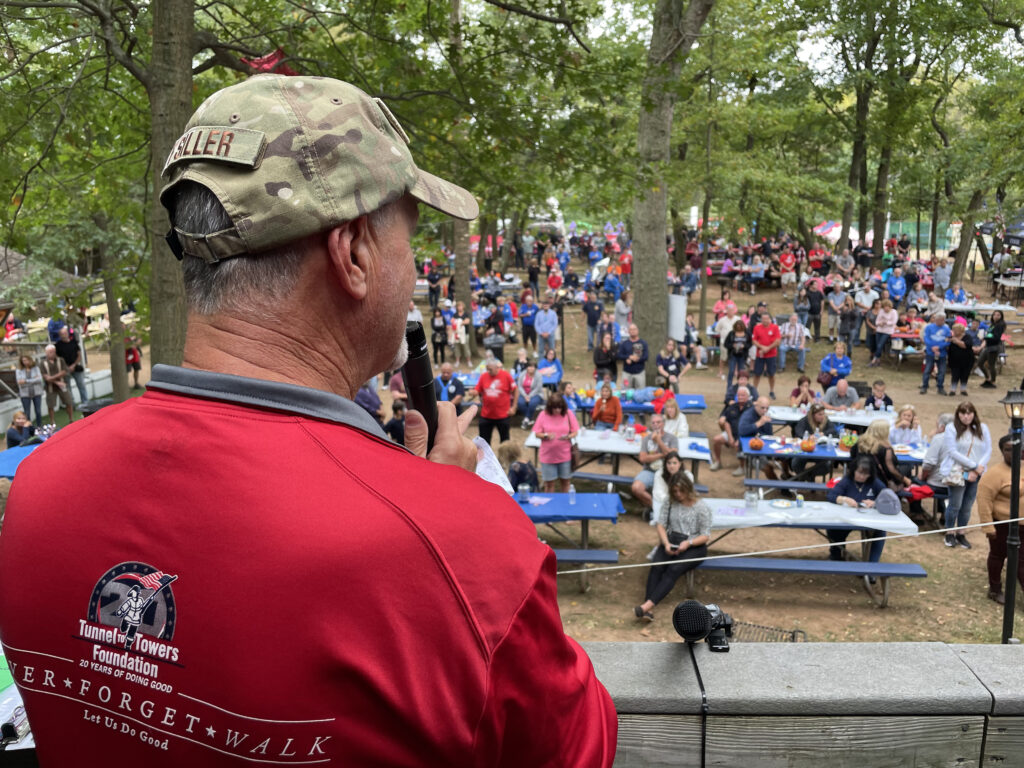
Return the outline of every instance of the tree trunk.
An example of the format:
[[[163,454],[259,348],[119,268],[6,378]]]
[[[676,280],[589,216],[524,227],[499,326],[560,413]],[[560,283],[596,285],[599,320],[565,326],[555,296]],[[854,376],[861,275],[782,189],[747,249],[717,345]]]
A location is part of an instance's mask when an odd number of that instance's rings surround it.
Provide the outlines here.
[[[669,159],[674,107],[680,69],[713,5],[715,0],[691,0],[680,18],[680,3],[675,0],[657,0],[654,10],[652,34],[643,84],[638,130],[638,151],[643,179],[640,193],[635,201],[634,214],[634,320],[640,328],[641,336],[656,349],[667,336],[667,293],[665,283],[667,256],[665,244],[667,195],[664,174]]]
[[[937,241],[941,180],[940,176],[936,177],[936,184],[933,195],[929,241],[930,252],[932,259],[937,255]]]
[[[963,282],[967,259],[974,234],[974,213],[980,210],[985,194],[985,190],[974,190],[967,209],[962,217],[962,221],[959,245],[956,252],[956,257],[950,283]]]
[[[869,188],[868,187],[869,181],[867,159],[867,152],[868,142],[865,136],[864,145],[864,150],[861,157],[861,166],[859,176],[860,184],[858,204],[858,230],[860,237],[860,242],[866,238],[869,212],[868,199]],[[877,241],[879,238],[876,232],[873,240]]]
[[[859,194],[862,186],[861,175],[866,155],[867,131],[867,121],[869,112],[871,88],[865,85],[857,88],[852,151],[848,183],[849,190],[843,206],[841,232],[835,251],[840,253],[850,245],[849,235],[853,217],[855,197]],[[858,233],[862,239],[866,233],[862,230]]]
[[[983,261],[984,266],[987,270],[991,268],[992,258],[983,237],[981,233],[977,232],[975,235],[975,241]]]
[[[882,148],[878,166],[874,201],[873,222],[874,235],[873,242],[873,251],[876,258],[882,258],[887,212],[889,174],[891,165],[892,148],[889,144]]]
[[[187,317],[180,265],[163,239],[169,227],[167,215],[158,198],[162,184],[161,173],[165,160],[192,112],[192,58],[194,27],[194,0],[153,0],[153,48],[148,88],[151,127],[150,160],[153,190],[149,205],[148,222],[151,263],[150,285],[151,349],[152,362],[178,365],[182,362]]]
[[[670,210],[670,216],[674,245],[675,245],[672,258],[674,270],[678,275],[681,272],[686,260],[685,251],[685,247],[687,240],[687,222],[682,211],[673,206]]]
[[[472,314],[470,278],[473,268],[470,258],[469,247],[469,223],[458,218],[451,221],[453,232],[453,248],[455,255],[455,272],[449,280],[455,285],[456,293],[456,300],[464,302],[467,313]],[[475,356],[477,352],[475,333],[475,329],[470,322],[467,336],[471,354]]]
[[[801,213],[798,217],[797,225],[803,246],[808,253],[812,249],[814,240],[813,237],[813,230],[809,226],[805,217]]]
[[[117,297],[115,276],[117,269],[116,260],[110,255],[108,244],[104,240],[97,248],[98,264],[102,279],[109,321],[109,353],[114,402],[123,402],[128,396],[128,376],[123,362],[125,358],[124,327],[121,321],[119,301]],[[107,219],[103,213],[93,214],[93,221],[99,230],[107,231]]]
[[[701,230],[701,237],[704,257],[701,261],[701,293],[699,306],[698,329],[706,329],[707,303],[707,285],[706,266],[710,243],[710,230],[708,223],[710,215],[712,198],[710,192],[705,195],[702,209],[704,225]]]

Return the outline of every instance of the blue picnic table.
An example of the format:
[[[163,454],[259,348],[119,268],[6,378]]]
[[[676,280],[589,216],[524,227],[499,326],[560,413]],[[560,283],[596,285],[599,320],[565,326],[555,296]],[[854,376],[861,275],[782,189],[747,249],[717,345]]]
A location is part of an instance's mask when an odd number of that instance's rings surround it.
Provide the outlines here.
[[[14,479],[17,468],[24,459],[42,443],[37,443],[29,446],[18,446],[7,449],[0,453],[0,477]]]
[[[704,396],[697,394],[681,394],[674,395],[681,411],[685,414],[699,414],[704,412],[707,407]],[[652,403],[638,403],[622,400],[621,393],[619,393],[622,410],[624,414],[650,414],[655,412]],[[581,398],[581,405],[589,412],[594,408],[595,398]]]

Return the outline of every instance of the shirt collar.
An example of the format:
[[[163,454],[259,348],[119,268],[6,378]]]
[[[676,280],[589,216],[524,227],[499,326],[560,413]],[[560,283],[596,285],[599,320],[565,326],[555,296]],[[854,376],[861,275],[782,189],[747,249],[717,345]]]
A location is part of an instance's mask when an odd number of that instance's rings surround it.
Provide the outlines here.
[[[152,367],[151,379],[146,385],[148,389],[296,414],[347,425],[382,439],[388,439],[381,427],[367,411],[352,401],[337,394],[292,384],[245,377],[216,372],[158,364]]]

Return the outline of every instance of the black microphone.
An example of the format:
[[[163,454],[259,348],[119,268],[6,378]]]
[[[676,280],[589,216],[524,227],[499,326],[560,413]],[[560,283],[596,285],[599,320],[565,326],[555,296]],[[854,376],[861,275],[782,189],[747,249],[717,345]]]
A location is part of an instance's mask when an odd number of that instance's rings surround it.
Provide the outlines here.
[[[402,369],[405,388],[412,407],[424,416],[428,431],[427,454],[432,450],[437,429],[438,418],[437,403],[434,387],[434,380],[426,338],[422,324],[418,322],[407,322],[406,337],[408,348],[408,358]]]
[[[709,635],[713,627],[711,614],[703,604],[695,600],[687,600],[678,604],[673,612],[672,619],[673,625],[678,634],[688,643],[699,642]]]

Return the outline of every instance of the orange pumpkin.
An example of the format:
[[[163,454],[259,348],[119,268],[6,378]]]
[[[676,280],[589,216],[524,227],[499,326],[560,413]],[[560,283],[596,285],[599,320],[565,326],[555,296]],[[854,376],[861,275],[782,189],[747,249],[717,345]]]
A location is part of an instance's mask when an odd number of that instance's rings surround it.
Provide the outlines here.
[[[815,439],[809,438],[808,439],[802,440],[800,444],[801,450],[804,452],[810,453],[815,450],[817,444]]]
[[[761,450],[764,446],[764,441],[759,437],[753,437],[749,442],[749,447],[753,450],[757,451]]]

